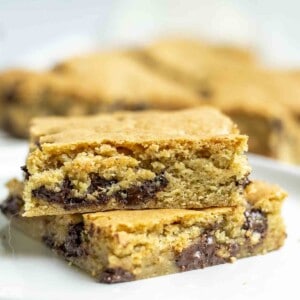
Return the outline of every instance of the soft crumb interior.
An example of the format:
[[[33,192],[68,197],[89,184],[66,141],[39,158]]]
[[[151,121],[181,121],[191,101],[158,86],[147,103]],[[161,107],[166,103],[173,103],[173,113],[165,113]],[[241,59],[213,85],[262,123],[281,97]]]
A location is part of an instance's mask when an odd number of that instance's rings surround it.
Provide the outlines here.
[[[191,144],[179,144],[174,147],[151,145],[146,148],[139,148],[117,147],[107,144],[92,149],[88,148],[78,152],[46,157],[44,152],[35,149],[36,154],[29,157],[27,166],[30,173],[34,173],[25,184],[24,200],[29,202],[32,198],[32,191],[42,186],[54,192],[59,192],[64,179],[68,178],[72,184],[72,196],[77,197],[85,197],[87,201],[96,201],[93,197],[88,196],[91,183],[91,174],[96,174],[108,181],[113,180],[111,184],[103,190],[111,198],[111,208],[116,204],[113,199],[116,192],[143,185],[145,182],[153,180],[156,176],[161,175],[167,180],[166,186],[157,193],[156,198],[159,198],[164,207],[172,207],[175,201],[181,201],[181,207],[203,207],[211,205],[212,200],[216,203],[230,204],[237,201],[231,194],[239,192],[238,181],[244,179],[250,171],[246,157],[243,152],[244,148],[243,143],[237,145],[230,141],[226,145],[218,142],[211,147],[197,147]],[[33,206],[39,206],[38,200]]]

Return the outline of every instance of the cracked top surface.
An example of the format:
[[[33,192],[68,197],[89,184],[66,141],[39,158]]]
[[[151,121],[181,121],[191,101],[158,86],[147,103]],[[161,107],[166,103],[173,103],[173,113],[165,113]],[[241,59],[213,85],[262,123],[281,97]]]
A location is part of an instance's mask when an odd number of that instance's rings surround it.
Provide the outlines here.
[[[238,137],[242,140],[247,140],[246,136],[240,135],[236,125],[229,119],[213,108],[205,107],[190,109],[181,111],[171,112],[148,111],[146,112],[123,112],[112,114],[102,114],[97,116],[83,117],[54,117],[38,118],[33,120],[31,128],[31,137],[32,141],[38,141],[39,145],[44,146],[43,144],[67,144],[94,143],[109,142],[113,141],[120,142],[142,142],[180,140],[185,141],[192,140],[196,141],[218,137]]]

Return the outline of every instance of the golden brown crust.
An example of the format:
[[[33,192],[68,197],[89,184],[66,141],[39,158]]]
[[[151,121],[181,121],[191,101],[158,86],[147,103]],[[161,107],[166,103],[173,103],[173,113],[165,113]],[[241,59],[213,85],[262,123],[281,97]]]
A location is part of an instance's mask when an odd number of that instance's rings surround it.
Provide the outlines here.
[[[193,109],[171,112],[152,111],[140,112],[122,112],[111,114],[102,114],[97,116],[89,117],[57,118],[59,117],[40,118],[33,120],[31,128],[31,135],[34,140],[38,140],[41,147],[44,144],[66,144],[70,143],[73,145],[80,144],[80,142],[88,142],[96,144],[100,144],[105,141],[110,142],[115,141],[119,143],[125,142],[140,143],[147,143],[157,141],[172,141],[179,140],[183,142],[190,140],[211,140],[214,138],[224,139],[239,138],[237,126],[229,118],[224,116],[218,111],[209,107],[202,107]],[[247,137],[239,136],[244,139]]]

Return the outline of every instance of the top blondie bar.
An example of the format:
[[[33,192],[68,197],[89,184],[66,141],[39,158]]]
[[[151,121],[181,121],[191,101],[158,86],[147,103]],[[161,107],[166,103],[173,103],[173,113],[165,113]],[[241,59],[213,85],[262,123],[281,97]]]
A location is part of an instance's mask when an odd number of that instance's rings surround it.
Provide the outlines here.
[[[26,175],[24,193],[25,209],[24,216],[53,215],[123,209],[168,208],[202,208],[216,206],[228,206],[241,204],[243,188],[247,185],[250,169],[244,153],[247,149],[247,136],[239,134],[238,128],[230,119],[213,108],[202,107],[173,112],[152,111],[140,112],[123,112],[86,117],[51,117],[34,119],[31,128],[31,148],[24,168]]]

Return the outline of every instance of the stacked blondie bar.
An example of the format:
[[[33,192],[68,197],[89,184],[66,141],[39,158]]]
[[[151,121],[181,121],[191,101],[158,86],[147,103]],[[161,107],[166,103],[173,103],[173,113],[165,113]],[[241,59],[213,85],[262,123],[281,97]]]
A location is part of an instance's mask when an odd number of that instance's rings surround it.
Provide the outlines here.
[[[112,283],[128,281],[201,268],[228,262],[233,262],[238,258],[261,254],[277,249],[284,243],[285,230],[281,216],[281,204],[286,195],[279,187],[256,181],[249,181],[250,168],[245,155],[247,148],[247,136],[240,134],[236,124],[213,108],[202,107],[173,112],[152,111],[140,112],[123,112],[85,117],[50,117],[35,119],[32,123],[30,133],[30,149],[24,169],[24,182],[13,180],[8,183],[9,196],[1,205],[2,212],[11,220],[12,224],[31,236],[41,241],[66,260],[89,272],[101,282]]]

